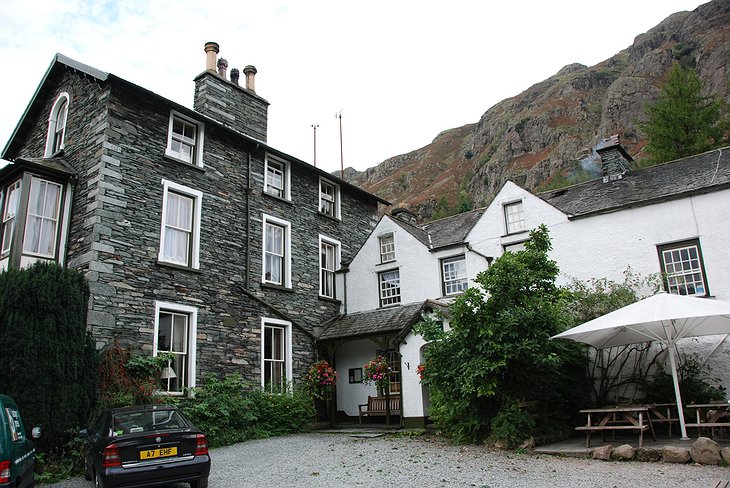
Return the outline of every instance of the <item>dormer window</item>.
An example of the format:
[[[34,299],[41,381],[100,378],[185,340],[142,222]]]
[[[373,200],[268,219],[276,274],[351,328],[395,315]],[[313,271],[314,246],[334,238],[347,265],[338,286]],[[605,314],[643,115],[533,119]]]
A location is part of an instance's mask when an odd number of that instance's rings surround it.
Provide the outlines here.
[[[320,179],[320,188],[319,209],[320,213],[327,215],[334,218],[339,218],[340,204],[340,197],[339,186],[332,183],[324,179]]]
[[[173,111],[170,116],[167,147],[165,153],[166,156],[187,164],[191,164],[202,167],[203,125],[178,113]]]
[[[511,234],[521,232],[526,229],[526,224],[524,208],[522,200],[504,205],[504,211],[507,234]]]
[[[45,157],[51,157],[64,149],[65,141],[65,133],[67,121],[69,99],[69,95],[64,91],[56,100],[50,112],[47,139],[46,144]]]

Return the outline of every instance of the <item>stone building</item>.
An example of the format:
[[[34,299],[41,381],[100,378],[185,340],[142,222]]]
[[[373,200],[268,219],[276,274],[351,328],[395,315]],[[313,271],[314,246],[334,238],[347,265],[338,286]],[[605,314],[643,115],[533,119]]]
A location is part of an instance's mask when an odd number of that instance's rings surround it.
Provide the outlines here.
[[[203,373],[241,374],[245,380],[275,387],[301,377],[315,358],[314,327],[339,314],[341,299],[334,280],[341,261],[351,259],[373,229],[378,205],[387,202],[266,144],[268,102],[255,92],[255,67],[244,67],[244,84],[239,84],[239,70],[233,69],[228,79],[226,60],[217,60],[218,44],[207,43],[205,70],[195,78],[194,111],[123,79],[57,54],[1,155],[14,163],[0,170],[2,205],[0,269],[25,266],[39,260],[49,260],[84,271],[91,287],[88,326],[100,348],[113,342],[146,353],[172,352],[174,360],[163,376],[163,387],[173,395],[199,383]]]

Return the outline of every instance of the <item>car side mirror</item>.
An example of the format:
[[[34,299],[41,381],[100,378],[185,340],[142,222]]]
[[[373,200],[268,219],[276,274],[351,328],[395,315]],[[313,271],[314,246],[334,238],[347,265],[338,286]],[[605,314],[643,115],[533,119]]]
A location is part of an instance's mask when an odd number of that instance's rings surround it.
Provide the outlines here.
[[[81,438],[86,438],[88,435],[88,429],[85,428],[80,430],[78,436]]]
[[[33,427],[31,431],[31,434],[34,439],[36,439],[40,438],[42,434],[42,430],[40,426],[35,426],[37,427]]]

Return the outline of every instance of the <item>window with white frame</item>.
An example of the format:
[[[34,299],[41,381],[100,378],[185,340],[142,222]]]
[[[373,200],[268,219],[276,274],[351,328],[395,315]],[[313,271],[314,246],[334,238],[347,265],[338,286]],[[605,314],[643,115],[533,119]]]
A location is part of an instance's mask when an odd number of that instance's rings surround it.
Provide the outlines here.
[[[380,307],[398,304],[401,302],[401,292],[400,285],[399,270],[396,269],[379,273]]]
[[[340,243],[335,240],[320,236],[320,296],[330,298],[335,298],[335,271],[337,270],[340,259]]]
[[[198,166],[202,166],[202,150],[204,126],[200,123],[182,115],[172,110],[170,116],[168,134],[168,141],[165,155],[182,162]]]
[[[466,262],[465,255],[461,255],[441,260],[442,276],[443,290],[444,296],[459,294],[468,288],[468,284],[466,272]]]
[[[688,241],[658,246],[661,268],[664,275],[664,283],[667,291],[674,294],[703,296],[710,295],[706,282],[704,267],[699,240],[694,239]]]
[[[381,263],[391,262],[395,260],[395,253],[394,234],[389,234],[379,237],[380,256]]]
[[[507,234],[517,233],[526,230],[526,225],[524,208],[522,200],[504,205],[504,211]]]
[[[60,214],[62,185],[34,177],[31,181],[31,187],[25,226],[23,249],[25,253],[46,257],[54,257],[55,255]]]
[[[2,222],[2,239],[0,255],[3,256],[10,252],[16,224],[16,217],[18,210],[20,200],[21,188],[21,180],[17,180],[6,188],[2,196],[3,205]]]
[[[289,181],[290,181],[289,164],[272,156],[267,154],[265,162],[265,171],[264,192],[283,199],[290,200]]]
[[[262,282],[288,287],[291,287],[291,250],[290,246],[291,238],[291,226],[289,222],[266,215],[264,215],[263,224],[263,263]]]
[[[514,243],[502,245],[505,252],[511,252],[516,253],[514,252],[522,251],[526,249],[526,242],[528,241],[522,241]]]
[[[277,393],[285,391],[287,386],[287,382],[291,377],[292,372],[291,353],[291,323],[274,319],[262,318],[262,347],[261,384],[268,392]]]
[[[53,156],[63,149],[65,145],[65,135],[67,120],[69,101],[69,94],[64,92],[60,94],[54,103],[49,116],[48,132],[46,142],[45,157]]]
[[[162,353],[168,354],[172,358],[161,371],[159,382],[161,391],[171,394],[182,394],[185,388],[195,387],[195,360],[196,348],[197,308],[180,304],[155,301],[155,308],[156,315],[154,336],[153,355],[157,356]]]
[[[163,199],[160,252],[157,259],[162,262],[199,269],[200,232],[200,227],[202,203],[202,192],[162,179],[163,189]]]
[[[335,218],[339,218],[340,210],[340,191],[339,186],[324,179],[320,179],[320,186],[319,209],[321,213]]]

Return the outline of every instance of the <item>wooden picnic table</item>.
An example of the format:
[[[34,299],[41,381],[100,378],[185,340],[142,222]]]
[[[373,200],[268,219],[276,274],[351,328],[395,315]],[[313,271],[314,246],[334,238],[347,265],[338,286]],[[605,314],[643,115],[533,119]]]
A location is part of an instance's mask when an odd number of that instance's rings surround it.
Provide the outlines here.
[[[659,423],[668,423],[668,435],[672,437],[672,423],[679,423],[677,405],[675,401],[671,403],[646,404],[649,410],[649,416],[653,427],[654,424]]]
[[[694,409],[696,417],[696,422],[686,424],[686,428],[696,428],[699,437],[702,428],[707,428],[711,430],[711,437],[715,439],[715,428],[721,429],[725,427],[730,427],[730,403],[726,402],[714,402],[716,403],[698,404],[690,404],[685,407],[689,410]]]
[[[615,431],[628,430],[639,430],[639,447],[643,447],[643,432],[649,429],[653,439],[656,440],[656,438],[649,413],[649,407],[645,405],[629,405],[631,406],[610,407],[580,410],[580,413],[587,414],[587,421],[586,425],[575,427],[579,431],[585,431],[586,435],[586,447],[590,447],[591,436],[593,432],[601,432],[603,440],[605,441],[605,433],[610,430],[615,436]]]

